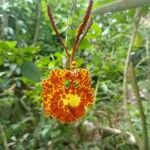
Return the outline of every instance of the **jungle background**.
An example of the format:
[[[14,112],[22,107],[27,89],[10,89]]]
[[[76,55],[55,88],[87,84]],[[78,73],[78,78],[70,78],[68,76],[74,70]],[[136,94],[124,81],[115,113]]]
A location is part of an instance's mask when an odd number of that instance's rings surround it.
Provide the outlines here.
[[[60,122],[51,118],[45,118],[42,107],[41,86],[41,81],[47,78],[50,71],[55,68],[63,68],[66,58],[66,56],[61,45],[54,32],[47,16],[46,1],[42,0],[1,0],[0,3],[0,150],[139,150],[149,150],[148,146],[150,131],[150,34],[150,0],[132,0],[134,1],[122,0],[117,1],[109,0],[95,0],[93,8],[93,24],[78,48],[75,57],[78,67],[86,68],[90,70],[92,78],[92,86],[95,90],[96,100],[95,104],[88,112],[84,118],[71,125],[58,123]],[[74,38],[76,34],[77,28],[82,21],[88,4],[88,0],[46,0],[50,5],[58,27],[61,34],[69,48],[71,49]]]

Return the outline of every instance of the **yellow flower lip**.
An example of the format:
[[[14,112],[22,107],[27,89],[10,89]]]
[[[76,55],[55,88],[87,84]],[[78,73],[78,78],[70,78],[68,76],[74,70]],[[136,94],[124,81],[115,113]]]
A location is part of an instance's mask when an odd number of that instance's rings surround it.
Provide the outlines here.
[[[73,107],[77,107],[80,103],[80,97],[76,95],[72,94],[67,94],[65,98],[64,97],[63,102],[64,106],[69,105]]]

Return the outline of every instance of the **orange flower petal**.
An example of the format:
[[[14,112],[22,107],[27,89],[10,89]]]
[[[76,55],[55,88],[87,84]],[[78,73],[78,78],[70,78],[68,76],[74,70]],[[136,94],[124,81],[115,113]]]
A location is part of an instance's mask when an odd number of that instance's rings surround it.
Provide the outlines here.
[[[94,103],[94,91],[91,87],[91,83],[90,74],[88,70],[84,69],[76,69],[72,70],[64,69],[56,69],[51,72],[51,73],[48,79],[43,81],[42,83],[43,87],[43,105],[46,116],[50,116],[57,119],[58,120],[63,123],[71,123],[83,117],[86,113],[86,108],[90,105]]]

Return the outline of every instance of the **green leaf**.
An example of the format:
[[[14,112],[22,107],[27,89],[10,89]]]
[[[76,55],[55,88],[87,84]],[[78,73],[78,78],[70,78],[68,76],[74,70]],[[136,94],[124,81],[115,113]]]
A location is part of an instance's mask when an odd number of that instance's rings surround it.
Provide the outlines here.
[[[143,42],[143,38],[142,35],[138,32],[137,32],[135,37],[133,45],[137,48],[140,48],[141,47]]]
[[[2,45],[6,45],[10,47],[10,48],[14,48],[16,46],[17,42],[15,41],[0,41],[0,47]]]
[[[2,57],[0,57],[0,65],[3,65],[4,63],[4,58]]]
[[[40,81],[41,73],[40,71],[33,62],[23,62],[21,66],[21,72],[23,75],[24,76],[29,79],[33,81],[38,82]]]
[[[16,42],[2,41],[0,41],[0,51],[7,51],[11,49],[14,49],[16,45]]]
[[[88,34],[88,38],[96,38],[97,36],[101,36],[102,32],[102,30],[99,26],[98,23],[96,23],[94,22],[91,27],[90,31],[92,32]]]

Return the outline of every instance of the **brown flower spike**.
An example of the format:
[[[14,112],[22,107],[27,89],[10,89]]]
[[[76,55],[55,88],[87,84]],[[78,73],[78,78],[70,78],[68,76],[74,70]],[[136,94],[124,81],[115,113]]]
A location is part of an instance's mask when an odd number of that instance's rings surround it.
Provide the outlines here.
[[[94,91],[91,87],[91,79],[89,71],[87,69],[77,68],[76,69],[76,64],[74,60],[74,55],[77,48],[80,42],[83,37],[82,35],[85,35],[84,31],[86,31],[87,32],[90,27],[88,23],[91,22],[91,16],[90,18],[93,2],[93,0],[89,0],[89,5],[86,12],[83,22],[79,27],[78,31],[72,50],[72,55],[69,54],[68,50],[63,41],[57,28],[49,6],[48,7],[48,15],[53,28],[67,54],[68,62],[70,65],[70,69],[56,69],[52,70],[50,74],[48,79],[43,81],[42,83],[43,89],[43,103],[45,115],[49,117],[50,116],[58,120],[62,123],[71,123],[85,116],[87,109],[90,105],[94,103]]]

